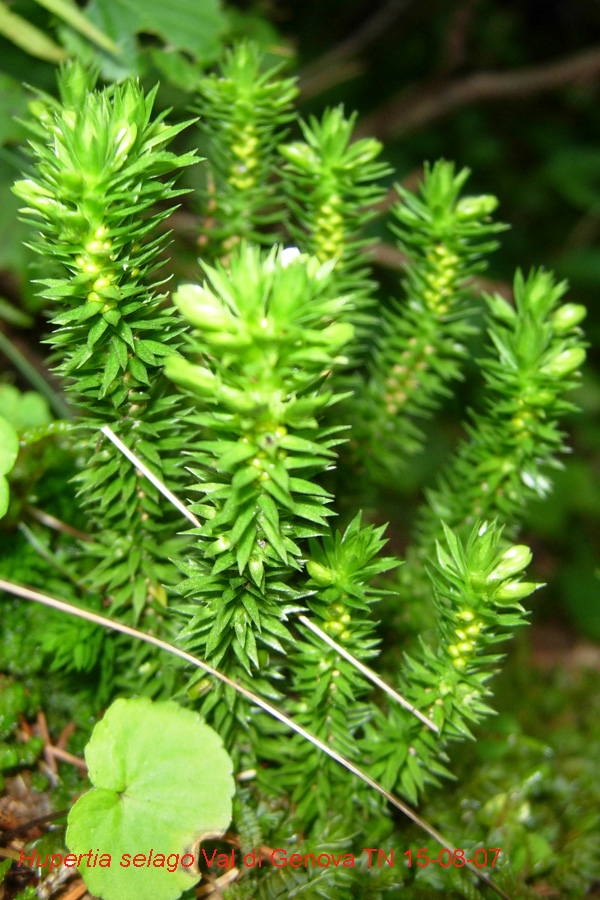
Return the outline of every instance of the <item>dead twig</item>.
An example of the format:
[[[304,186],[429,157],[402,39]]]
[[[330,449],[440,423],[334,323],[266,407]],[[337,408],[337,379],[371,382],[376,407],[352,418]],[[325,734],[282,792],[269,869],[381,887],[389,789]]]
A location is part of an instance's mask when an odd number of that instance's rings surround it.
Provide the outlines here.
[[[353,59],[345,60],[316,76],[309,82],[306,90],[301,90],[302,99],[308,99],[323,92],[352,79],[360,77],[365,71],[365,64],[357,60]]]
[[[481,0],[465,0],[451,14],[445,37],[444,45],[440,55],[441,62],[436,77],[447,77],[464,65],[467,54],[467,46],[470,28],[476,8],[481,5]]]
[[[13,850],[6,848],[0,848],[0,858],[9,858],[15,861],[19,862],[20,858],[20,854]]]
[[[87,772],[87,766],[84,760],[71,754],[68,752],[56,746],[50,745],[45,749],[51,756],[62,761],[69,763],[81,769],[82,771]]]
[[[87,888],[83,880],[81,878],[70,887],[65,894],[61,896],[60,900],[79,900],[87,892]]]
[[[409,95],[403,93],[394,97],[369,116],[364,117],[358,124],[355,137],[373,135],[381,139],[395,139],[414,131],[460,108],[483,101],[508,97],[525,98],[540,93],[557,89],[576,82],[591,82],[600,78],[600,47],[596,46],[550,63],[515,69],[505,72],[478,72],[455,80],[445,85],[428,88],[422,84],[413,89]]]
[[[20,834],[26,833],[32,829],[36,828],[40,825],[57,819],[66,817],[68,814],[68,810],[62,810],[41,816],[20,825],[10,830],[0,832],[0,840],[3,842],[9,842]]]
[[[54,775],[58,774],[56,759],[69,763],[87,772],[87,766],[84,760],[68,752],[60,746],[53,745],[48,730],[45,715],[41,710],[37,718],[39,731],[45,742],[44,753],[44,757],[47,763]]]
[[[358,62],[351,59],[383,32],[388,29],[400,13],[410,5],[411,0],[387,0],[389,1],[378,9],[349,36],[307,66],[300,72],[299,83],[301,94],[304,99],[312,97],[340,82],[359,73],[362,68]]]
[[[240,873],[237,868],[231,868],[221,876],[217,878],[211,878],[210,883],[202,885],[196,892],[196,897],[205,897],[216,893],[217,897],[222,897],[221,891],[235,881],[236,881]]]
[[[58,772],[56,761],[50,751],[51,745],[51,741],[44,712],[40,710],[37,716],[38,729],[45,742],[44,751],[44,757],[46,762],[55,776]]]
[[[74,722],[72,721],[65,726],[60,735],[56,743],[55,747],[65,751],[70,736],[74,733],[76,727]]]
[[[24,509],[34,518],[42,524],[50,528],[72,536],[84,541],[88,542],[92,540],[91,536],[84,533],[70,525],[61,521],[52,515],[36,507],[27,504]]]

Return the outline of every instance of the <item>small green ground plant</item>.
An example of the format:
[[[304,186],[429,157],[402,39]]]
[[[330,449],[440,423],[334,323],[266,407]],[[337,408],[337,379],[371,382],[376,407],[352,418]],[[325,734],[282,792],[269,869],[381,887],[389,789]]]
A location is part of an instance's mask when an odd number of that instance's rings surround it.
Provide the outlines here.
[[[220,736],[239,780],[232,814],[236,846],[244,856],[263,845],[289,854],[332,853],[357,860],[352,866],[239,868],[222,888],[223,896],[241,898],[394,896],[394,891],[419,891],[413,870],[398,866],[388,882],[360,855],[367,835],[371,846],[393,848],[402,859],[408,847],[384,797],[386,792],[413,804],[450,776],[448,745],[472,737],[477,724],[492,712],[488,683],[502,659],[497,647],[527,620],[523,602],[539,585],[523,579],[531,560],[529,547],[516,542],[525,509],[550,491],[552,473],[566,448],[561,418],[574,409],[566,398],[586,356],[581,327],[586,310],[565,300],[566,286],[544,270],[516,274],[513,301],[479,292],[475,279],[505,226],[493,220],[496,198],[464,194],[469,173],[443,160],[427,166],[416,194],[399,187],[391,219],[406,264],[400,294],[390,305],[378,295],[365,252],[374,205],[390,172],[374,139],[352,139],[354,120],[339,107],[301,124],[301,134],[289,136],[296,92],[294,81],[266,66],[258,50],[246,42],[227,54],[218,72],[201,79],[197,104],[199,120],[170,125],[135,81],[98,89],[93,76],[79,66],[67,66],[60,75],[60,96],[40,95],[30,104],[31,162],[15,189],[40,259],[40,290],[50,321],[51,364],[61,377],[72,416],[21,430],[17,478],[4,523],[14,542],[3,547],[0,576],[49,593],[47,575],[28,560],[41,553],[52,572],[53,595],[83,610],[92,621],[49,613],[42,623],[22,607],[8,606],[6,623],[30,614],[28,635],[60,677],[84,678],[89,709],[105,708],[114,697],[173,700],[195,712],[179,712]],[[485,390],[480,409],[469,413],[463,437],[418,513],[413,540],[403,560],[381,554],[387,539],[372,498],[402,484],[407,460],[423,449],[423,425],[462,375],[483,308],[489,337],[479,367]],[[183,172],[199,171],[197,192],[185,198],[196,205],[201,256],[196,281],[167,290],[165,223],[186,194]],[[108,725],[87,750],[107,775],[141,752],[136,731],[122,728],[111,752]],[[66,511],[52,534],[28,499],[39,479],[64,476]],[[165,842],[181,801],[171,769],[148,776],[164,810]],[[89,888],[108,900],[129,896],[133,883],[113,867],[90,876]],[[188,884],[179,872],[144,880],[144,897],[177,897]],[[438,889],[476,893],[472,873],[456,870],[441,875]],[[508,897],[515,875],[509,858],[497,870],[481,867]],[[150,700],[117,700],[105,715],[104,723],[123,713],[125,702],[150,721]],[[202,155],[172,149],[196,128]],[[67,849],[79,852],[88,839],[70,820]],[[8,473],[15,460],[9,424],[0,462]],[[221,673],[191,673],[180,660],[192,656]],[[380,792],[349,774],[339,757],[380,785]],[[180,655],[176,663],[156,652],[156,640],[171,645]],[[186,728],[173,719],[170,736],[175,748]],[[115,822],[103,825],[101,836],[118,844]],[[227,798],[212,831],[227,827]],[[392,691],[374,690],[372,666]],[[113,636],[99,626],[108,617],[121,632]],[[138,640],[131,628],[152,636],[155,646]],[[456,859],[485,839],[472,837]],[[29,549],[24,564],[16,559],[24,540]],[[177,833],[183,854],[191,838]]]

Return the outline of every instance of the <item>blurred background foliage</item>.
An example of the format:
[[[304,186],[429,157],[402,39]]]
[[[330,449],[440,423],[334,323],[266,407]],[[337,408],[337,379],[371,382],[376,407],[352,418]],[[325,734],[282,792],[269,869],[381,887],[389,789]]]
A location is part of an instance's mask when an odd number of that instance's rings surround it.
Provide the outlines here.
[[[472,169],[470,191],[498,195],[500,219],[511,224],[487,271],[488,287],[509,295],[514,268],[544,265],[571,282],[570,300],[587,304],[586,330],[592,349],[575,402],[584,410],[567,422],[574,455],[556,475],[553,495],[530,508],[523,540],[534,549],[534,578],[549,584],[532,599],[534,629],[520,640],[511,668],[497,687],[502,696],[520,696],[520,685],[538,683],[538,694],[520,711],[509,702],[473,752],[456,761],[454,772],[481,805],[465,809],[465,820],[491,829],[497,815],[540,837],[519,842],[523,870],[543,880],[549,866],[547,847],[560,831],[567,843],[577,804],[586,796],[583,843],[599,830],[590,785],[596,784],[598,735],[594,679],[579,675],[580,668],[600,669],[600,653],[592,642],[600,640],[600,303],[600,6],[597,0],[416,0],[266,0],[224,3],[218,0],[3,0],[0,5],[0,356],[3,383],[31,391],[30,367],[47,377],[39,342],[45,330],[33,281],[36,274],[10,186],[26,164],[24,118],[31,95],[26,85],[54,93],[56,65],[73,55],[96,67],[108,83],[135,72],[147,87],[160,80],[159,107],[173,107],[172,118],[184,120],[193,106],[198,79],[235,37],[251,37],[301,79],[300,107],[304,116],[340,102],[359,113],[358,133],[382,139],[395,179],[414,189],[425,161],[445,157]],[[380,519],[391,521],[393,550],[402,553],[424,484],[458,440],[464,409],[476,403],[481,385],[467,373],[466,381],[428,429],[427,449],[406,469],[404,492],[371,499]],[[385,228],[376,219],[370,229],[379,242],[373,253],[383,303],[397,292],[402,260]],[[175,277],[196,269],[196,210],[191,203],[171,218],[175,244]],[[2,396],[2,414],[42,424],[49,415],[39,395],[30,395],[24,408],[7,389]],[[553,770],[544,793],[530,773]],[[574,890],[573,857],[568,873],[560,876],[566,889]],[[447,794],[448,833],[458,797]],[[566,811],[563,823],[548,819],[553,804]],[[438,822],[445,818],[438,793],[431,798]],[[586,855],[587,887],[599,878]],[[199,166],[185,175],[190,188],[201,175]],[[480,356],[481,338],[473,339],[472,357]],[[510,772],[524,783],[515,794]],[[512,744],[495,740],[501,734],[513,735]],[[557,746],[550,724],[564,735]],[[36,466],[62,465],[39,458]],[[8,357],[7,337],[18,354]],[[182,141],[197,142],[194,129]],[[580,721],[576,709],[590,710]],[[547,813],[534,804],[542,797]],[[502,831],[498,840],[515,841]]]

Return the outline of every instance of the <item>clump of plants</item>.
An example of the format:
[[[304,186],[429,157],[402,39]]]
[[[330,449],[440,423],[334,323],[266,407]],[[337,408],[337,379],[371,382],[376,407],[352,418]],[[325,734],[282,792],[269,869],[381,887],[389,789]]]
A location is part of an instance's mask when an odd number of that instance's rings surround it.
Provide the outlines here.
[[[390,220],[406,262],[397,300],[383,304],[369,268],[367,227],[389,171],[377,140],[353,138],[354,117],[335,107],[290,135],[296,83],[268,66],[251,43],[228,52],[220,70],[200,81],[198,120],[171,125],[134,80],[103,89],[78,65],[62,69],[58,100],[43,94],[31,103],[30,166],[15,186],[40,261],[39,283],[50,321],[51,365],[61,377],[73,416],[19,433],[19,461],[23,467],[42,447],[57,444],[69,455],[78,511],[52,530],[24,504],[19,532],[62,580],[52,596],[77,607],[78,618],[49,614],[38,643],[52,666],[87,678],[99,707],[116,698],[85,751],[95,789],[72,810],[65,843],[74,854],[102,838],[122,850],[123,825],[112,811],[132,772],[149,780],[168,844],[186,853],[193,839],[227,841],[229,782],[213,788],[216,813],[184,829],[170,828],[181,799],[165,747],[146,742],[148,758],[142,766],[136,730],[123,721],[124,704],[142,693],[132,717],[160,716],[175,748],[188,728],[205,730],[238,777],[231,829],[242,856],[262,846],[302,855],[331,851],[357,860],[352,866],[233,866],[222,894],[238,898],[379,896],[413,882],[411,868],[397,867],[387,882],[367,862],[362,846],[393,846],[401,859],[409,849],[386,798],[403,810],[451,776],[447,747],[467,738],[491,711],[489,682],[502,658],[497,648],[527,619],[525,600],[539,585],[525,580],[532,553],[517,538],[527,504],[548,493],[566,443],[560,427],[584,360],[583,307],[564,300],[566,287],[544,269],[514,276],[514,302],[480,292],[475,281],[504,226],[493,219],[496,198],[464,193],[469,173],[443,160],[427,166],[416,194],[399,187]],[[488,341],[479,369],[485,385],[483,404],[465,422],[464,437],[419,511],[405,560],[383,555],[387,532],[373,509],[348,511],[357,497],[376,496],[382,485],[401,485],[407,458],[423,449],[422,422],[434,412],[462,374],[481,307],[486,311]],[[198,211],[199,264],[196,282],[167,286],[165,222],[186,194],[179,176],[197,165],[200,188],[184,200]],[[95,894],[113,900],[136,883],[112,865],[88,875],[80,860],[78,869]],[[143,881],[147,898],[176,898],[191,883],[180,872]],[[3,580],[47,592],[47,582],[31,567],[25,579],[10,551],[0,561]],[[513,879],[510,858],[480,869],[508,894]],[[398,614],[424,626],[403,654]],[[205,159],[172,148],[198,127]],[[474,875],[454,864],[446,883],[474,892]],[[474,846],[445,844],[455,862]],[[117,728],[119,755],[109,750],[109,720]],[[165,657],[155,642],[171,645],[180,657]],[[191,656],[206,665],[201,673],[188,669]],[[146,840],[142,821],[128,830]],[[120,634],[102,629],[108,618]],[[344,480],[335,475],[342,454]]]

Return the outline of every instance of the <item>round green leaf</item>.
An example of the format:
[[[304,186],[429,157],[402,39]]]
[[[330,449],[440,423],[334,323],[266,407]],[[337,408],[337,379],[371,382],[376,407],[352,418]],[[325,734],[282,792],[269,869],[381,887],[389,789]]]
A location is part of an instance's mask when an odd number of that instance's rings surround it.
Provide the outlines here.
[[[9,487],[7,479],[2,475],[0,475],[0,519],[6,514],[9,504]]]
[[[69,815],[66,844],[76,856],[93,850],[92,863],[97,852],[110,855],[110,865],[91,867],[84,858],[79,870],[90,892],[103,900],[129,900],[133,897],[142,897],[146,900],[174,900],[198,881],[198,844],[203,838],[223,833],[231,821],[231,800],[234,790],[231,761],[217,733],[204,723],[201,717],[170,702],[153,703],[147,698],[116,700],[96,726],[85,751],[90,780],[96,786],[76,802]],[[183,868],[180,861],[187,852],[195,855],[192,867]],[[139,855],[144,855],[145,861],[140,864]]]
[[[0,416],[0,476],[8,473],[13,467],[17,457],[19,445],[18,436],[15,430],[7,420]]]

